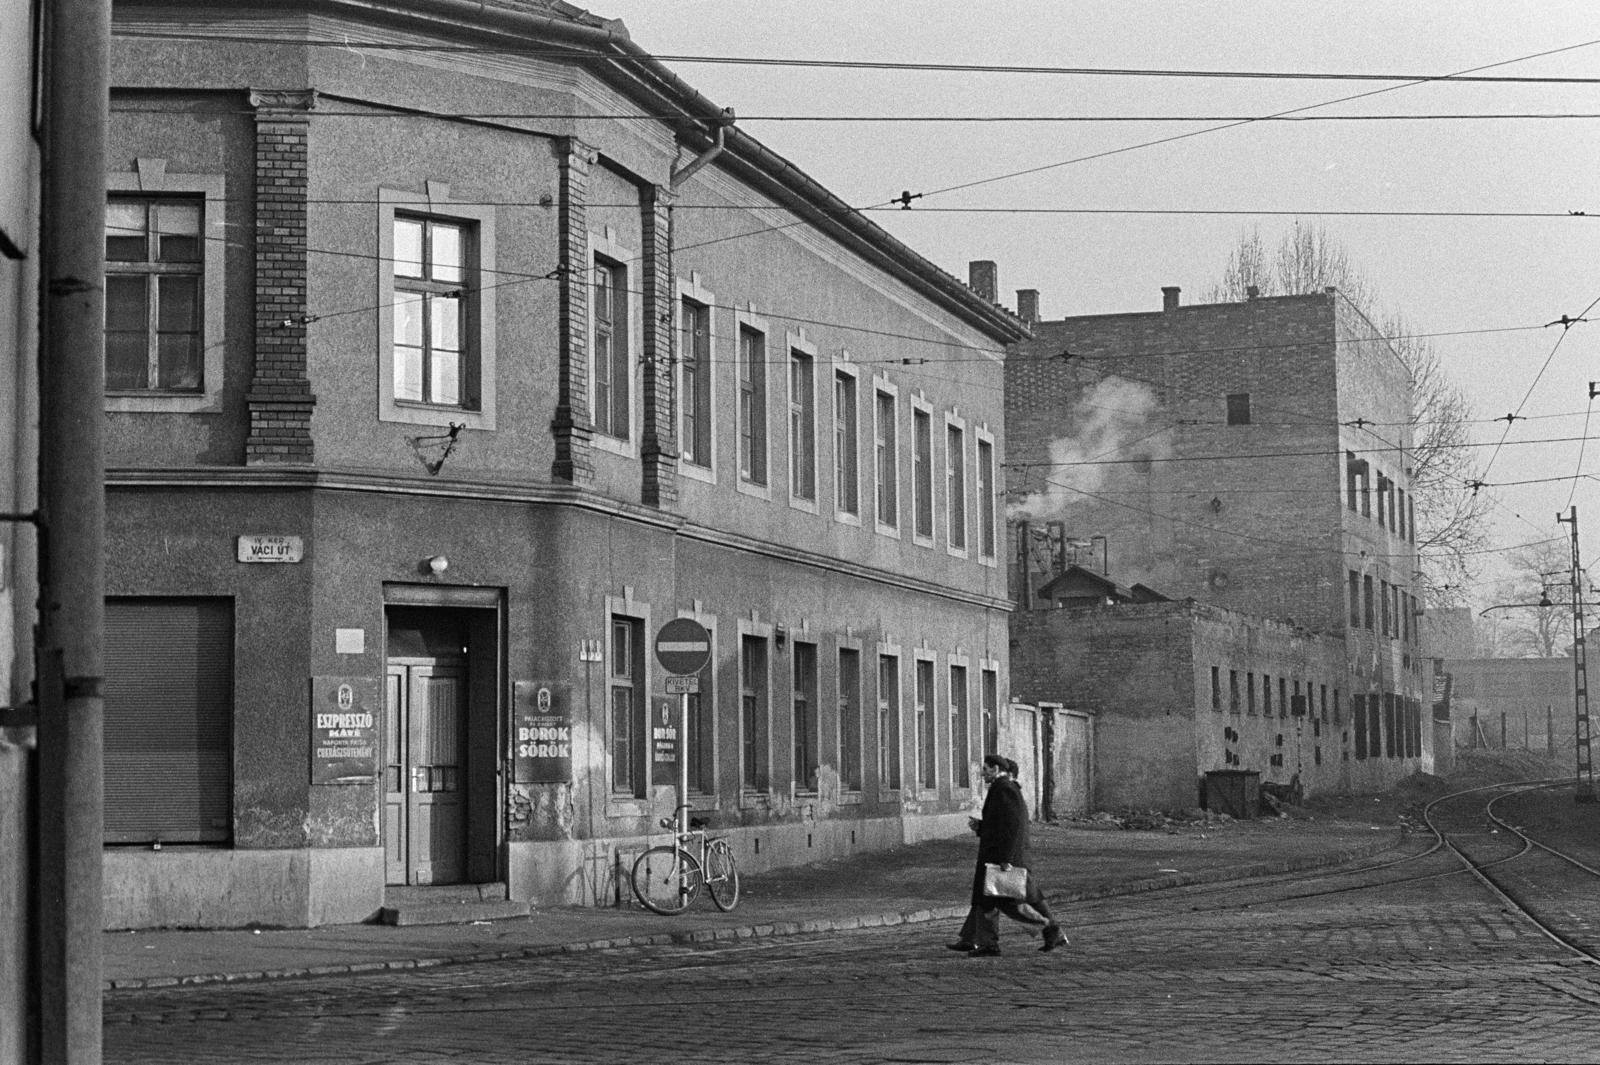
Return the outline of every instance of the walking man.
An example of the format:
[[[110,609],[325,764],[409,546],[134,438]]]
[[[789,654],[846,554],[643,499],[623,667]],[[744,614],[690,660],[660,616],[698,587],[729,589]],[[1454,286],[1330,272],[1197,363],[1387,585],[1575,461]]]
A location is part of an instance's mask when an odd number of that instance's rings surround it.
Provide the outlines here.
[[[966,951],[970,957],[999,956],[999,913],[1025,924],[1044,927],[1042,951],[1050,951],[1068,942],[1049,909],[1040,886],[1028,863],[1028,809],[1015,778],[1019,769],[1014,761],[993,753],[984,757],[982,773],[988,789],[980,819],[970,820],[979,837],[979,849],[972,890],[972,906],[956,942],[949,945],[952,949]],[[1030,868],[1025,896],[1022,900],[998,898],[984,895],[985,864]]]

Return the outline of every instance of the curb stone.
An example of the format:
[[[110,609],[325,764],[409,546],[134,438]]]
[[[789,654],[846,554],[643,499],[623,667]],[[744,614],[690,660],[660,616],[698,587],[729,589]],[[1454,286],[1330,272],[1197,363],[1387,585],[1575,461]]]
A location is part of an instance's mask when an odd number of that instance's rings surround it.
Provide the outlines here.
[[[102,991],[125,991],[380,972],[510,960],[633,947],[684,944],[729,939],[748,939],[924,923],[966,916],[966,904],[904,911],[885,911],[801,921],[655,933],[531,947],[383,961],[331,964],[258,971],[115,979],[103,981]],[[1389,850],[1407,837],[1403,831],[1393,838],[1376,839],[1370,844],[1312,857],[1262,863],[1206,873],[1182,874],[1128,881],[1093,889],[1048,894],[1051,904],[1090,901],[1191,885],[1240,881],[1343,864]]]

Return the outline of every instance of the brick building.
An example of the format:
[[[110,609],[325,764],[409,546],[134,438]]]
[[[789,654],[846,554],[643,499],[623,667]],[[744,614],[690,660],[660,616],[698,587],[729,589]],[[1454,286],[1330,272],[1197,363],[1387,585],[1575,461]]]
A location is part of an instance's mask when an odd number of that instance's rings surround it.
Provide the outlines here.
[[[351,922],[431,892],[521,904],[615,902],[628,864],[675,807],[677,759],[686,760],[693,811],[730,835],[746,869],[826,857],[964,829],[985,737],[1006,698],[1006,587],[996,480],[1003,453],[1002,352],[1026,327],[856,214],[632,43],[623,27],[555,0],[330,0],[255,9],[129,0],[116,4],[108,221],[107,923],[113,927]],[[710,631],[711,656],[682,736],[651,643],[664,622],[687,616]]]
[[[1175,760],[1198,772],[1237,767],[1287,782],[1293,774],[1259,745],[1226,744],[1208,733],[1246,733],[1212,711],[1211,673],[1267,673],[1281,689],[1315,691],[1317,711],[1303,719],[1322,728],[1321,691],[1331,699],[1320,763],[1305,759],[1300,778],[1305,789],[1377,789],[1430,762],[1431,730],[1422,728],[1423,661],[1418,646],[1415,519],[1409,484],[1410,372],[1364,317],[1337,291],[1184,307],[1175,288],[1167,288],[1160,311],[1034,321],[1035,339],[1019,345],[1006,367],[1007,481],[1012,581],[1022,611],[1041,607],[1037,590],[1073,561],[1102,568],[1115,583],[1221,608],[1236,620],[1202,639],[1180,639],[1171,658],[1141,653],[1139,669],[1169,672],[1170,691],[1138,713],[1192,696],[1196,737],[1156,730],[1137,742],[1168,740]],[[1028,659],[1057,657],[1067,635],[1019,616],[1013,630],[1014,693],[1025,701],[1059,697],[1019,678],[1043,676]],[[1149,638],[1163,647],[1174,620],[1161,611],[1118,606],[1080,616],[1079,647],[1093,647],[1095,628],[1153,625]],[[1110,692],[1072,683],[1103,736],[1114,729]],[[1096,780],[1106,790],[1121,767],[1102,738]],[[1037,293],[1018,294],[1025,318],[1036,316]],[[1341,650],[1335,663],[1323,651],[1329,640]],[[1229,631],[1246,641],[1229,649]],[[1056,669],[1058,681],[1076,666]]]

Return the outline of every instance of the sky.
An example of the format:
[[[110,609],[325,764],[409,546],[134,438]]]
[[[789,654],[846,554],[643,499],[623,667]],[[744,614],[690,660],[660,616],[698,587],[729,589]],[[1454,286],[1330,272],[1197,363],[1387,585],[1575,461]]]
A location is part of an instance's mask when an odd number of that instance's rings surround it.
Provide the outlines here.
[[[1571,532],[1555,518],[1577,508],[1584,566],[1600,560],[1600,439],[1600,409],[1590,418],[1589,386],[1600,374],[1600,5],[1590,0],[1413,0],[1393,2],[1124,0],[954,3],[943,0],[595,0],[593,14],[622,19],[636,43],[659,56],[703,56],[1113,70],[1392,75],[1393,81],[858,69],[663,61],[718,106],[734,107],[740,126],[856,207],[879,206],[907,191],[922,198],[870,217],[931,261],[964,280],[970,260],[997,261],[1002,302],[1014,308],[1016,289],[1038,289],[1042,318],[1160,309],[1162,286],[1178,285],[1189,303],[1218,281],[1241,235],[1256,228],[1270,248],[1296,220],[1324,227],[1375,292],[1379,310],[1398,313],[1430,341],[1472,406],[1481,480],[1496,503],[1478,604],[1497,602],[1486,583],[1506,573],[1499,550]],[[908,116],[1164,118],[1137,122],[907,122]],[[1485,78],[1591,78],[1595,83],[1410,81],[1469,72]],[[898,122],[776,121],[777,116],[873,116]],[[1287,113],[1318,121],[1236,121]]]

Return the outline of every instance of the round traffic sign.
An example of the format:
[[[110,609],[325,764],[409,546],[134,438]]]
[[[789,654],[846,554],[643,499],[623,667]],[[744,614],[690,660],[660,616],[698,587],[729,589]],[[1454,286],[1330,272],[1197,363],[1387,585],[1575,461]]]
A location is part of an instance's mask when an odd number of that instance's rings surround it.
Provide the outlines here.
[[[656,657],[667,673],[675,675],[690,675],[698,673],[706,664],[710,655],[710,634],[702,625],[692,619],[679,618],[668,622],[659,630],[655,642]]]

